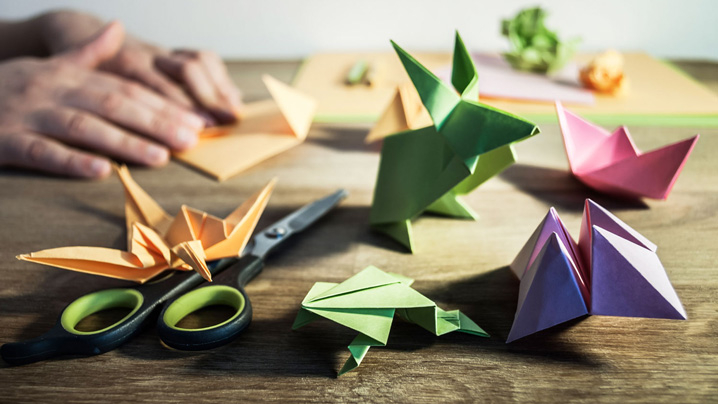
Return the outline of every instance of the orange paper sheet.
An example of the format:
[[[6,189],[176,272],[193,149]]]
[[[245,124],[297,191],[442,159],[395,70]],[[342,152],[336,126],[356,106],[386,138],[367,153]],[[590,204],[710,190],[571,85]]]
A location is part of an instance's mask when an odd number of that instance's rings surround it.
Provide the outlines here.
[[[303,142],[307,136],[316,108],[316,102],[311,98],[266,74],[263,79],[273,99],[248,104],[243,111],[242,119],[235,125],[211,128],[204,131],[197,146],[189,150],[175,153],[176,158],[208,174],[221,181],[233,176],[263,161]]]
[[[243,203],[223,220],[201,211],[183,205],[180,211],[173,219],[133,180],[126,166],[115,168],[125,189],[126,200],[125,206],[128,235],[128,251],[99,247],[64,247],[45,250],[17,256],[18,259],[81,272],[144,283],[168,269],[195,270],[210,282],[211,275],[206,265],[206,261],[239,256],[246,245],[268,201],[277,180],[273,180]]]
[[[626,53],[625,58],[625,73],[631,81],[631,92],[624,97],[596,94],[596,101],[594,106],[570,106],[575,112],[595,120],[617,120],[624,124],[634,123],[639,124],[718,124],[718,96],[702,85],[671,66],[644,53]],[[397,86],[409,81],[396,56],[388,53],[358,54],[321,54],[313,55],[305,61],[294,82],[295,87],[318,100],[319,105],[315,120],[323,122],[374,122],[392,101]],[[553,102],[532,102],[485,98],[480,101],[503,110],[532,119],[545,120],[555,120]],[[343,81],[348,70],[359,58],[381,64],[384,73],[380,82],[372,86],[346,86]],[[450,54],[417,54],[417,59],[428,68],[435,71],[451,64]],[[580,66],[589,62],[593,55],[585,54],[576,57],[576,61]]]
[[[433,124],[430,115],[423,105],[419,96],[412,83],[408,82],[397,87],[395,94],[391,102],[364,140],[367,143],[371,143],[392,134],[411,129],[416,129]]]
[[[318,108],[315,120],[321,122],[361,121],[372,122],[376,120],[394,96],[396,87],[410,81],[403,67],[394,53],[346,53],[342,54],[316,54],[305,60],[293,84],[296,89],[318,100]],[[350,69],[359,60],[366,60],[375,71],[372,85],[346,85],[346,76]],[[423,65],[432,70],[440,68],[450,62],[450,54],[423,53],[413,54]]]

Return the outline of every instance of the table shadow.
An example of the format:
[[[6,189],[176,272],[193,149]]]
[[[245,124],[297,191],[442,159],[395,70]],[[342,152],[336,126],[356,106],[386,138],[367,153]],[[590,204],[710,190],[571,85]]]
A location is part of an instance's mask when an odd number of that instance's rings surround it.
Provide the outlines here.
[[[507,344],[506,340],[512,325],[518,299],[519,281],[507,265],[427,291],[425,295],[433,300],[442,302],[446,309],[458,308],[492,336],[487,339],[478,339],[471,346],[481,351],[480,355],[490,355],[516,357],[531,357],[543,362],[565,362],[584,367],[600,367],[608,365],[600,358],[582,351],[579,345],[566,341],[565,332],[577,325],[586,317],[578,318],[547,329]],[[468,340],[474,337],[453,333],[441,337],[452,343],[453,339]]]
[[[412,353],[433,346],[446,346],[459,345],[476,350],[477,357],[502,359],[502,357],[523,358],[529,357],[535,361],[550,363],[564,363],[577,367],[600,368],[609,364],[594,355],[581,351],[579,346],[568,342],[565,337],[566,331],[579,324],[582,318],[570,321],[509,344],[505,343],[512,322],[518,295],[518,282],[508,267],[501,267],[462,281],[429,290],[427,297],[441,301],[441,306],[447,309],[459,308],[492,336],[485,338],[459,332],[437,336],[402,320],[395,318],[387,346],[372,348],[367,355],[380,355],[379,351],[386,350]],[[338,370],[349,355],[346,347],[356,335],[355,331],[324,321],[318,321],[293,332],[289,330],[293,320],[293,313],[285,318],[275,321],[258,323],[237,341],[216,354],[199,355],[193,365],[197,370],[258,375],[268,375],[302,377],[335,377]]]
[[[380,153],[382,145],[382,141],[377,141],[367,144],[364,140],[369,132],[370,128],[364,127],[340,125],[342,126],[335,126],[328,124],[322,124],[318,131],[319,135],[309,136],[306,141],[315,144],[338,151],[353,152]]]
[[[346,348],[356,335],[356,331],[325,321],[318,321],[295,331],[290,330],[296,313],[292,311],[277,319],[266,321],[254,321],[237,340],[225,346],[208,351],[191,352],[171,350],[162,346],[155,331],[156,313],[148,320],[146,327],[139,335],[117,349],[110,355],[120,355],[137,361],[163,361],[189,359],[185,367],[188,373],[244,374],[274,376],[333,378],[349,354]],[[368,355],[381,355],[378,351],[387,350],[411,353],[436,345],[449,347],[457,344],[474,351],[478,358],[530,358],[535,361],[550,363],[564,363],[579,367],[600,368],[608,365],[596,356],[580,351],[580,347],[567,341],[564,333],[581,322],[580,318],[543,331],[509,344],[505,343],[512,321],[518,294],[518,282],[508,267],[502,267],[475,276],[421,292],[447,310],[459,309],[490,333],[492,337],[484,338],[454,331],[438,337],[412,324],[395,318],[387,347],[373,347]],[[62,356],[50,361],[76,360],[81,356]],[[53,324],[56,318],[49,312],[42,315]]]
[[[340,327],[326,327],[327,324],[308,325],[297,331],[290,330],[296,313],[292,313],[279,319],[268,321],[253,321],[247,329],[234,341],[224,346],[206,351],[183,351],[168,349],[161,344],[154,328],[117,349],[117,354],[139,361],[172,361],[185,358],[187,373],[194,374],[201,372],[207,374],[245,374],[271,376],[318,377],[335,377],[338,367],[343,359],[339,352],[346,351],[346,347],[356,335],[354,331]]]
[[[358,244],[367,245],[399,253],[410,253],[404,246],[382,233],[372,230],[369,223],[370,211],[370,206],[348,206],[340,205],[316,224],[294,239],[288,240],[282,249],[301,250],[303,256],[318,258],[345,251]],[[261,229],[280,219],[286,215],[294,211],[294,208],[279,208],[265,211],[256,228]],[[313,236],[310,234],[317,232],[316,238],[322,241],[321,245],[312,245]]]
[[[589,198],[609,210],[641,210],[650,208],[643,200],[636,198],[626,198],[602,193],[588,187],[573,176],[569,171],[545,167],[522,164],[514,164],[499,174],[499,177],[526,193],[531,195],[535,198],[555,207],[560,210],[579,212],[583,210],[585,198]]]

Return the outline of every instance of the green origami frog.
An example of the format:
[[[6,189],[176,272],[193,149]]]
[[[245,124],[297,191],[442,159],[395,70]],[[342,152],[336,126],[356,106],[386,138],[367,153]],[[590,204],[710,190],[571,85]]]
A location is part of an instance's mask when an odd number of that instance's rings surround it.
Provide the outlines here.
[[[540,132],[536,125],[519,117],[478,102],[479,86],[476,68],[457,31],[456,36],[451,80],[452,86],[442,81],[392,41],[394,47],[434,125],[392,134],[384,139],[379,170],[370,215],[370,223],[373,229],[385,233],[414,252],[410,221],[426,211],[448,216],[475,219],[477,215],[457,197],[468,193],[516,161],[512,144]]]
[[[508,38],[512,49],[503,55],[514,69],[542,73],[549,73],[559,70],[572,58],[580,39],[576,38],[566,41],[562,41],[555,32],[548,29],[544,23],[546,12],[539,7],[535,7],[522,10],[512,19],[506,19],[502,21],[502,35]]]
[[[397,274],[387,273],[373,266],[369,266],[354,276],[339,284],[322,282],[315,283],[303,301],[293,326],[296,329],[323,317],[360,332],[348,347],[351,355],[338,373],[339,376],[358,367],[371,346],[385,346],[395,314],[407,321],[418,325],[438,336],[454,331],[458,331],[484,337],[490,336],[464,314],[457,310],[447,312],[437,307],[435,303],[410,287],[414,280]]]

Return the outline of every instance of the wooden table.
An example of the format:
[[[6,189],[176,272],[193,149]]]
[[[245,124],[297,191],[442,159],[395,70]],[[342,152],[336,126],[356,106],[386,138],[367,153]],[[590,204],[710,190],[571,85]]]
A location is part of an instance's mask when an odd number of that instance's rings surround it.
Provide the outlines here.
[[[20,367],[0,366],[0,401],[67,402],[136,401],[165,402],[306,401],[411,402],[468,401],[705,402],[718,400],[718,239],[718,129],[630,127],[640,148],[649,149],[699,133],[703,135],[668,201],[621,202],[591,191],[569,176],[557,124],[544,124],[540,135],[518,145],[519,162],[465,199],[482,217],[476,222],[422,216],[413,227],[420,252],[410,256],[389,240],[368,230],[368,218],[379,155],[376,147],[362,143],[369,126],[314,126],[306,143],[221,184],[177,163],[155,170],[132,168],[133,177],[172,214],[184,203],[223,216],[275,175],[281,179],[259,226],[267,225],[295,208],[343,186],[351,193],[341,207],[287,248],[271,258],[264,272],[247,287],[255,308],[253,324],[238,341],[217,350],[195,353],[171,351],[161,346],[153,326],[119,349],[100,356],[52,360]],[[659,246],[659,255],[689,315],[685,321],[590,316],[505,345],[515,310],[519,284],[507,267],[551,205],[555,207],[572,233],[577,235],[586,196],[604,205]],[[51,328],[63,306],[82,294],[127,283],[16,261],[17,254],[59,246],[88,245],[124,248],[123,193],[117,177],[98,182],[75,181],[4,169],[0,175],[0,344],[34,337]],[[371,264],[416,279],[414,287],[446,309],[461,309],[492,335],[489,340],[455,332],[438,338],[415,326],[396,320],[387,348],[372,348],[359,368],[337,379],[335,374],[349,354],[345,347],[357,333],[323,320],[293,332],[290,327],[303,297],[315,281],[340,282]],[[297,62],[263,63],[232,63],[231,69],[249,100],[267,97],[258,78],[264,71],[288,82],[298,67]],[[689,63],[684,65],[715,89],[718,65]]]

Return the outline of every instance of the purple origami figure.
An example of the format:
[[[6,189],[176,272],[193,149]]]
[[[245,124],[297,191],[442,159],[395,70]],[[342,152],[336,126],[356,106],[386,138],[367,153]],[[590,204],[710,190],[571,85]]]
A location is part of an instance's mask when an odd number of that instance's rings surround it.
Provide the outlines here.
[[[578,244],[573,240],[555,210],[551,209],[510,266],[521,282],[517,309],[507,343],[536,332],[587,314],[634,317],[686,319],[686,313],[656,253],[657,246],[608,211],[591,200],[586,199]]]

